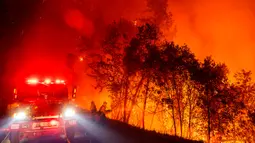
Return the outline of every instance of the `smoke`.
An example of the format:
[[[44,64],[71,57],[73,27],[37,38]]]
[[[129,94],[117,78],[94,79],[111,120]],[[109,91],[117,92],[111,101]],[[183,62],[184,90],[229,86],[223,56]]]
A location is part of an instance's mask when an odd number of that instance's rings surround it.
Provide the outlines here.
[[[255,36],[254,38],[255,26],[254,28],[255,20],[254,16],[255,12],[255,2],[251,0],[230,0],[232,1],[224,0],[223,1],[217,0],[181,0],[179,1],[169,0],[169,10],[172,12],[174,21],[177,26],[177,33],[174,41],[180,44],[187,43],[194,53],[201,59],[208,55],[212,55],[218,62],[222,62],[226,63],[230,70],[232,74],[237,71],[244,68],[245,69],[255,71],[254,63],[255,61],[254,56]]]
[[[207,56],[212,55],[216,61],[226,63],[232,74],[241,69],[245,69],[255,71],[254,63],[255,61],[253,51],[255,45],[254,40],[255,40],[254,27],[255,21],[254,17],[255,11],[255,2],[251,0],[242,0],[244,1],[234,0],[230,1],[226,0],[222,1],[218,0],[181,0],[177,1],[173,0],[161,0],[156,2],[151,0],[143,0],[137,1],[133,0],[129,1],[125,0],[112,0],[108,1],[104,0],[99,1],[81,0],[76,0],[73,12],[74,15],[78,16],[77,8],[80,13],[83,13],[84,25],[82,30],[84,35],[90,38],[91,41],[98,41],[102,36],[104,34],[105,26],[115,20],[122,18],[130,20],[135,20],[139,18],[149,17],[151,13],[147,10],[152,10],[159,21],[167,17],[168,13],[172,13],[172,18],[177,29],[174,41],[179,44],[187,44],[197,56],[200,60]],[[170,33],[169,38],[172,39],[172,33]],[[167,8],[169,12],[165,12]],[[76,29],[80,26],[76,25]]]
[[[255,31],[254,27],[255,21],[254,17],[255,11],[255,3],[251,0],[232,0],[230,1],[226,0],[222,1],[218,0],[167,0],[161,0],[157,1],[151,0],[57,0],[39,0],[31,5],[25,3],[26,7],[33,7],[35,8],[26,9],[26,13],[22,14],[22,3],[19,3],[21,10],[10,14],[10,22],[19,20],[17,34],[22,41],[14,44],[10,54],[8,55],[9,59],[8,66],[6,72],[16,74],[21,77],[28,73],[38,72],[45,73],[69,73],[70,71],[66,67],[66,55],[70,52],[74,52],[82,41],[80,37],[84,39],[89,48],[93,50],[98,41],[103,39],[106,31],[106,27],[115,20],[117,21],[121,18],[133,21],[142,18],[148,18],[153,14],[157,17],[159,22],[168,17],[170,12],[172,13],[172,18],[177,29],[174,41],[179,44],[187,44],[197,56],[200,60],[206,56],[211,55],[218,61],[227,63],[232,73],[243,68],[255,71],[253,50],[255,37],[254,33]],[[92,88],[93,80],[87,77],[81,69],[79,78],[83,80],[80,81],[83,97],[82,102],[89,103],[90,99],[95,99],[97,103],[101,103],[106,100],[107,94],[103,93],[103,98]],[[172,32],[167,38],[172,39]],[[167,30],[173,27],[163,27]],[[9,4],[11,10],[13,4]],[[15,39],[18,36],[9,38]],[[11,1],[15,4],[15,0]],[[23,15],[21,19],[19,15]]]

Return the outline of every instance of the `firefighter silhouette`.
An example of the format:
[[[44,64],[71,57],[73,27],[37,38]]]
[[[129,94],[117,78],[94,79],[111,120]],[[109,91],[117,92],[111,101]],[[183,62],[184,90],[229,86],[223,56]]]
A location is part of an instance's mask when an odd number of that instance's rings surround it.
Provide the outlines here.
[[[91,103],[90,109],[91,113],[96,113],[97,111],[96,105],[95,104],[93,100]]]
[[[102,106],[101,106],[99,110],[100,122],[102,124],[104,124],[106,120],[106,116],[105,113],[106,115],[107,102],[104,102]]]
[[[96,121],[96,119],[97,109],[95,104],[94,101],[92,101],[90,106],[90,110],[92,119],[92,121]]]
[[[102,106],[100,107],[99,112],[101,114],[105,114],[106,112],[107,102],[104,102]]]

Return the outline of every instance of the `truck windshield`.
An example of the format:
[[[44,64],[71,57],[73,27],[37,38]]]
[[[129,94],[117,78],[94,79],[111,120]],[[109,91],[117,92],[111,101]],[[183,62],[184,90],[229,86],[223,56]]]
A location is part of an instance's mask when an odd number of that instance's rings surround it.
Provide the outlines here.
[[[26,84],[28,85],[24,85],[16,90],[18,90],[18,99],[21,100],[25,100],[42,98],[47,99],[67,99],[68,97],[68,91],[66,86],[62,84],[35,84],[37,85],[30,84]]]

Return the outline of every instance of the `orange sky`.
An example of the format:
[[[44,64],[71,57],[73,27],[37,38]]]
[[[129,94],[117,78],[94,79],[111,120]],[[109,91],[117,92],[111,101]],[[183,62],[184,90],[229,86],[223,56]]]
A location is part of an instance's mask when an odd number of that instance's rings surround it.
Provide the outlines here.
[[[180,1],[169,0],[170,9],[173,15],[173,19],[174,19],[177,26],[177,33],[176,37],[175,42],[180,43],[186,43],[199,58],[202,58],[208,55],[212,55],[216,60],[221,62],[225,62],[231,71],[232,73],[237,71],[243,68],[255,71],[255,58],[254,60],[255,54],[254,55],[255,47],[255,26],[254,28],[255,20],[255,1],[249,0],[178,0]]]

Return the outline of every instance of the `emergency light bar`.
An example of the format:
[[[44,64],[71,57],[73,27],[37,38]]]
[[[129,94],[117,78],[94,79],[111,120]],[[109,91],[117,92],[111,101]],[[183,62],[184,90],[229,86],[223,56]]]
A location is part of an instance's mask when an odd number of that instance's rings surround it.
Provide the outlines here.
[[[29,79],[28,78],[27,83],[32,84],[37,84],[39,82],[38,79],[32,78],[34,79]]]
[[[51,83],[51,80],[50,79],[46,79],[45,78],[44,83],[49,84]]]
[[[47,78],[46,79],[41,81],[35,78],[32,78],[27,80],[27,84],[65,84],[65,81],[60,79],[56,79],[54,82],[54,80],[52,81],[51,79]]]

